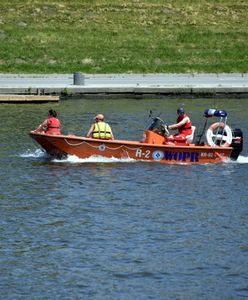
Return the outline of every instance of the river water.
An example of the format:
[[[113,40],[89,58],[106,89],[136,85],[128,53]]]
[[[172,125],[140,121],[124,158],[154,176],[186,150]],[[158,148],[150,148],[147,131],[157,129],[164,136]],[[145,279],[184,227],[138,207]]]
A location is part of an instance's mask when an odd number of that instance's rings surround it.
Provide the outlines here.
[[[199,99],[195,100],[157,99],[102,100],[68,99],[56,104],[1,105],[0,192],[1,229],[0,234],[0,299],[156,299],[248,299],[248,190],[246,185],[248,176],[247,111],[247,100],[220,100]],[[229,113],[228,125],[242,129],[245,137],[244,150],[237,162],[214,165],[164,165],[157,163],[95,159],[82,160],[72,157],[62,161],[50,160],[29,137],[28,133],[45,119],[50,108],[58,110],[64,133],[86,134],[96,112],[104,113],[114,132],[116,138],[140,140],[150,109],[169,124],[174,122],[176,107],[184,104],[199,132],[204,122],[203,111],[207,108],[225,109]]]

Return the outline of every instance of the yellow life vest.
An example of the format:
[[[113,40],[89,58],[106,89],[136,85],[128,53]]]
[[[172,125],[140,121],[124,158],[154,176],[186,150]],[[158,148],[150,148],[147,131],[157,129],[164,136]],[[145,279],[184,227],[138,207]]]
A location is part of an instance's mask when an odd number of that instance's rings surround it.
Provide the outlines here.
[[[106,139],[111,139],[112,135],[111,134],[111,129],[109,125],[107,123],[100,121],[101,122],[96,122],[94,125],[94,130],[93,128],[92,136],[93,138]]]

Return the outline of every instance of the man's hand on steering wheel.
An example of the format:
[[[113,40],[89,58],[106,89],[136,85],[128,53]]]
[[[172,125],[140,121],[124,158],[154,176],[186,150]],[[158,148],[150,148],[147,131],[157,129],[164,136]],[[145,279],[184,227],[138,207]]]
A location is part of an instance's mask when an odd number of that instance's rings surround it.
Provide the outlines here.
[[[168,129],[168,125],[164,124],[162,125],[165,133],[164,134],[165,136],[169,136],[170,134]]]

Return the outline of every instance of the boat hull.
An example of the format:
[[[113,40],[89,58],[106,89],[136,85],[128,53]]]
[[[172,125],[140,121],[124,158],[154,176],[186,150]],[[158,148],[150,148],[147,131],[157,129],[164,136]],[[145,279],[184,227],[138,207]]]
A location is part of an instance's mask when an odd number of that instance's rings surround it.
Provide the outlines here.
[[[114,140],[104,140],[88,138],[72,135],[52,135],[30,132],[30,136],[50,155],[59,158],[69,155],[74,155],[80,158],[88,158],[92,156],[100,156],[109,158],[126,159],[131,159],[152,162],[156,162],[170,164],[196,164],[219,163],[227,160],[231,157],[232,147],[211,147],[207,145],[175,145],[153,144],[140,141]]]

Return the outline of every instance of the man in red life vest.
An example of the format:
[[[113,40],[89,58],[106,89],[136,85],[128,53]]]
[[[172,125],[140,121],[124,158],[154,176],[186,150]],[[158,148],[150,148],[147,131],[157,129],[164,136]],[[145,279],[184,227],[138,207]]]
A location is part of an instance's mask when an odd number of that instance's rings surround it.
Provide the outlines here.
[[[42,123],[38,126],[38,128],[33,131],[35,132],[39,132],[53,135],[57,135],[61,134],[61,129],[60,131],[61,125],[61,124],[58,118],[57,120],[57,114],[55,110],[49,110],[48,114],[48,118]]]
[[[176,139],[180,138],[179,139],[185,140],[187,136],[191,135],[192,133],[192,123],[189,117],[185,112],[183,108],[178,108],[177,111],[178,116],[177,121],[177,123],[173,124],[168,126],[168,129],[175,130],[173,129],[178,129],[178,134],[173,135],[174,138]]]

